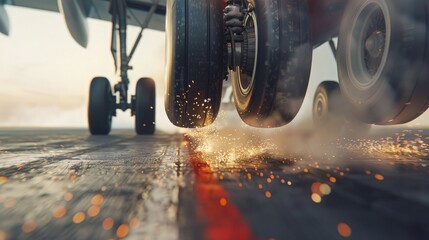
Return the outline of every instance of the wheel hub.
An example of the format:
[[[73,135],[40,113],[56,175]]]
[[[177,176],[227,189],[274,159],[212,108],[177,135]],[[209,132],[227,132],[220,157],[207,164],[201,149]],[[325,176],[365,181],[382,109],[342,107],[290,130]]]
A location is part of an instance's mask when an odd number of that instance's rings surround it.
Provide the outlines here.
[[[241,62],[240,73],[243,77],[240,78],[240,83],[243,94],[244,93],[248,92],[253,85],[253,73],[255,68],[256,52],[256,38],[255,27],[254,23],[253,18],[249,16],[245,22],[245,30],[243,33],[243,42],[241,56]]]
[[[385,35],[380,31],[375,31],[369,36],[365,42],[365,49],[369,54],[372,58],[379,58],[381,54],[382,55],[384,48]]]
[[[323,106],[321,101],[317,102],[317,108],[316,106],[317,116],[322,116],[323,110]]]
[[[366,68],[371,77],[375,76],[380,67],[384,53],[386,37],[386,28],[384,16],[381,9],[374,9],[372,13],[368,15],[368,20],[364,28],[365,35],[363,36],[362,43],[364,46],[364,60]]]
[[[323,118],[327,111],[326,106],[327,105],[325,96],[319,93],[316,98],[315,106],[314,111],[314,115],[318,118]]]
[[[357,88],[362,90],[367,89],[376,84],[378,77],[381,73],[386,62],[387,55],[386,53],[389,46],[389,40],[390,34],[386,24],[386,17],[382,6],[377,3],[370,3],[360,10],[353,22],[352,29],[352,39],[348,47],[348,60],[350,69],[353,73],[352,84]]]
[[[226,32],[227,45],[228,65],[230,72],[230,77],[237,82],[242,95],[248,95],[253,88],[254,82],[254,73],[257,56],[257,28],[256,19],[253,11],[254,9],[252,2],[233,0],[228,0],[224,13],[224,19],[226,28],[225,32]]]

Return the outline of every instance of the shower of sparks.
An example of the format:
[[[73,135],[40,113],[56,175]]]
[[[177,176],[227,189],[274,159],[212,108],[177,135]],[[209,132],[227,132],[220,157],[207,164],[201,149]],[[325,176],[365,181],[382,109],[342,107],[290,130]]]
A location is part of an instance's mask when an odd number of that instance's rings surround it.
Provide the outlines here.
[[[238,128],[232,129],[223,129],[215,124],[208,127],[198,129],[190,131],[186,134],[192,141],[193,147],[195,147],[195,151],[200,152],[203,154],[204,159],[208,160],[209,158],[211,164],[223,165],[224,166],[232,166],[240,160],[251,159],[263,156],[270,156],[278,154],[278,144],[273,143],[272,139],[266,138],[262,138],[257,134],[256,130],[250,130],[250,127],[243,125]]]
[[[363,139],[352,141],[346,144],[346,148],[359,151],[364,151],[370,154],[374,154],[379,153],[392,155],[398,157],[416,157],[420,158],[424,157],[429,156],[429,146],[427,142],[429,141],[429,137],[424,137],[421,130],[416,132],[409,130],[405,130],[395,134],[395,137],[390,137],[374,140]]]

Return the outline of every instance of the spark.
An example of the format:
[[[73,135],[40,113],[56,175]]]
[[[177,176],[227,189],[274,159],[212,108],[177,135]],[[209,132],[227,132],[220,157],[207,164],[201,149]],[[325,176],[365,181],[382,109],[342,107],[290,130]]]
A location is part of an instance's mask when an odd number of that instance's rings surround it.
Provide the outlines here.
[[[347,238],[351,236],[352,232],[352,231],[349,225],[345,223],[339,223],[337,227],[338,233],[343,237]]]
[[[53,217],[58,219],[59,218],[65,217],[63,216],[65,215],[67,211],[65,207],[63,206],[56,208],[53,213]]]
[[[312,201],[316,203],[321,203],[322,199],[320,195],[316,193],[313,193],[311,196]]]
[[[73,217],[73,221],[75,224],[79,224],[83,222],[84,221],[86,216],[85,217],[85,213],[81,212],[76,213]]]
[[[109,230],[113,227],[114,223],[113,219],[109,217],[105,219],[104,220],[102,224],[103,229],[105,230]]]
[[[88,216],[93,217],[97,216],[100,212],[100,207],[97,205],[92,205],[87,211]]]
[[[220,201],[220,205],[223,206],[223,207],[227,205],[227,203],[228,203],[226,198],[221,198]]]
[[[118,228],[116,232],[117,237],[120,238],[124,238],[128,235],[129,229],[128,225],[126,224],[121,224]]]
[[[429,156],[429,145],[422,140],[422,136],[420,134],[416,134],[412,135],[410,131],[404,131],[401,133],[397,133],[395,138],[388,137],[375,140],[359,140],[346,145],[346,148],[359,151],[364,151],[371,154],[374,153],[381,153],[388,154],[392,155],[396,157],[398,156],[421,157]],[[408,141],[408,139],[414,136],[414,139]]]
[[[35,221],[34,220],[30,220],[26,222],[25,222],[22,227],[22,231],[26,233],[28,233],[33,232],[36,228],[37,226]]]
[[[238,167],[240,161],[244,160],[253,159],[256,161],[263,160],[264,156],[267,156],[277,151],[277,144],[274,144],[266,139],[258,138],[254,133],[250,131],[248,126],[243,125],[240,127],[232,129],[231,128],[227,129],[217,124],[213,124],[207,127],[195,129],[186,133],[186,136],[192,139],[192,147],[194,147],[196,152],[201,152],[204,159],[208,159],[210,160],[209,164],[225,167]],[[263,177],[265,174],[261,172],[256,175]]]
[[[320,192],[324,195],[325,195],[325,196],[330,194],[331,192],[331,187],[329,185],[325,184],[321,184],[319,188]]]
[[[94,205],[101,205],[104,201],[104,197],[102,195],[98,194],[94,196],[93,196],[91,200],[91,203]]]
[[[384,180],[384,176],[380,174],[376,174],[375,173],[374,178],[379,181],[383,181]]]

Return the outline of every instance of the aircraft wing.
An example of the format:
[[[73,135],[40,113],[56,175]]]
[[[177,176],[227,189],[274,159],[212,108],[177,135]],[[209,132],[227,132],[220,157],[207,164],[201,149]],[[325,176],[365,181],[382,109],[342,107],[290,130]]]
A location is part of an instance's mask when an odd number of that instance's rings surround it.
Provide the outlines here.
[[[82,46],[86,46],[88,39],[88,33],[86,18],[93,18],[107,21],[111,21],[112,17],[110,13],[110,0],[0,0],[0,33],[8,35],[9,31],[9,19],[6,11],[3,6],[5,4],[29,8],[56,12],[60,12],[64,17],[70,32],[76,41]],[[140,26],[142,25],[150,11],[154,1],[150,0],[125,0],[128,8],[128,16],[127,20],[129,25]],[[164,31],[165,26],[166,0],[154,0],[158,2],[156,9],[147,27],[155,30]]]

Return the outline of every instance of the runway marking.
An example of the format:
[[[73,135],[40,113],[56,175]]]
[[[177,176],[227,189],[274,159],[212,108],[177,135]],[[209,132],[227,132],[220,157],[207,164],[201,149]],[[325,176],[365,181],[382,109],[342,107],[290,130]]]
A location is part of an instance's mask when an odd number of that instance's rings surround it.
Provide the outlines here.
[[[229,195],[219,182],[211,168],[202,158],[201,153],[195,152],[189,144],[188,144],[191,166],[195,175],[195,187],[197,196],[197,206],[199,206],[196,213],[198,220],[196,221],[206,223],[202,232],[204,239],[209,240],[221,239],[226,240],[240,240],[257,239],[251,234],[250,226],[237,207],[229,201]]]

